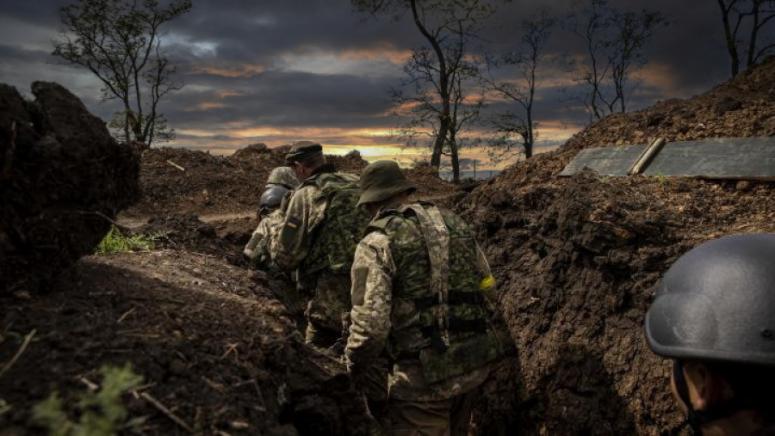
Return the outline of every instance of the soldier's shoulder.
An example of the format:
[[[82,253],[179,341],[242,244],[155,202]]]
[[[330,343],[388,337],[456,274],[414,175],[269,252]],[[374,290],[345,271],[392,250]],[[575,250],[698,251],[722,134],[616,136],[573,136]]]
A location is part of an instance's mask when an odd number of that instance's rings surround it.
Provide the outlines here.
[[[357,175],[352,173],[340,171],[333,173],[346,180],[355,182],[359,181],[360,177]]]
[[[320,187],[316,184],[312,182],[305,181],[305,183],[295,190],[292,195],[291,200],[296,201],[311,200],[319,196],[321,191]]]
[[[376,231],[372,231],[367,233],[361,241],[361,245],[368,245],[374,247],[380,247],[389,245],[389,240],[387,236],[382,232]]]

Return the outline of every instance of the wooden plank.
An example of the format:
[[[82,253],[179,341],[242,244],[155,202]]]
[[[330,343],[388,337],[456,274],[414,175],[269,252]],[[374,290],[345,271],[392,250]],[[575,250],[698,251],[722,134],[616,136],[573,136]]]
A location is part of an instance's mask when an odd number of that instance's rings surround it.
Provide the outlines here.
[[[628,170],[628,175],[634,175],[641,174],[648,166],[656,155],[659,153],[666,142],[664,138],[656,138],[646,148],[633,166]]]
[[[579,152],[576,156],[563,170],[560,174],[562,176],[570,176],[582,171],[584,168],[588,168],[596,172],[601,175],[610,176],[625,176],[642,155],[647,146],[643,144],[637,145],[615,146],[608,147],[585,149]]]
[[[672,176],[695,177],[713,179],[733,179],[775,180],[775,137],[761,137],[759,138],[711,138],[695,141],[676,142],[665,145],[662,150],[652,161],[643,174],[653,176]]]

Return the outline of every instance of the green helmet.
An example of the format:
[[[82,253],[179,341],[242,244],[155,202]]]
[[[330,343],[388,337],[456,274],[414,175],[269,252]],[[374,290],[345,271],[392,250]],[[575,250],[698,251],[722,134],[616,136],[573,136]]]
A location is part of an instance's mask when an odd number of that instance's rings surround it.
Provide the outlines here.
[[[392,161],[377,161],[367,166],[364,170],[361,176],[360,181],[361,194],[358,202],[358,206],[370,203],[380,202],[402,193],[416,191],[415,185],[408,180],[403,173],[396,162]]]
[[[291,168],[286,166],[281,166],[273,169],[267,179],[266,183],[269,185],[280,185],[285,187],[289,189],[294,189],[300,184],[295,174]]]

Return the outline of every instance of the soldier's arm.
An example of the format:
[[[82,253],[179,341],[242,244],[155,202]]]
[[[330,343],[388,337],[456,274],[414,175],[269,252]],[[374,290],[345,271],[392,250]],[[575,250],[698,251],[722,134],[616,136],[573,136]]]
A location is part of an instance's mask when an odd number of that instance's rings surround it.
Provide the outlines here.
[[[308,186],[294,192],[287,205],[282,221],[277,230],[272,236],[270,244],[270,253],[273,261],[281,268],[288,271],[296,269],[304,259],[309,251],[310,237],[311,231],[321,218],[321,205],[316,204],[315,194],[316,187]]]
[[[352,287],[351,293],[353,306],[350,314],[351,322],[348,340],[345,352],[345,360],[349,371],[354,374],[368,367],[373,360],[381,354],[385,346],[391,327],[390,321],[392,302],[392,281],[396,268],[390,251],[389,240],[384,234],[373,232],[365,237],[357,247],[351,271]]]

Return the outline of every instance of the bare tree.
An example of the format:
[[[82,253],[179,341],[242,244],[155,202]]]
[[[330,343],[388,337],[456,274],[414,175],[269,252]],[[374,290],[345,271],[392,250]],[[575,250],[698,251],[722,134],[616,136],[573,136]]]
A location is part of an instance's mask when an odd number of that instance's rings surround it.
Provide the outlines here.
[[[743,65],[743,61],[740,50],[744,50],[745,60],[745,68],[749,68],[758,63],[768,54],[775,52],[775,41],[761,39],[765,29],[775,23],[775,0],[717,0],[721,13],[726,45],[730,60],[731,73],[733,77],[739,73]],[[746,41],[740,35],[748,30],[748,37]]]
[[[580,82],[586,84],[587,90],[585,104],[594,119],[600,119],[612,112],[626,112],[628,92],[627,84],[633,69],[645,65],[646,61],[644,53],[645,46],[659,27],[667,24],[666,18],[659,12],[644,10],[637,12],[621,12],[609,6],[606,0],[589,0],[588,7],[570,18],[570,29],[584,41],[587,59],[581,68]]]
[[[470,41],[475,40],[484,20],[493,13],[493,7],[485,0],[351,0],[356,10],[373,14],[388,14],[398,18],[410,12],[415,26],[430,47],[415,50],[412,58],[405,69],[409,76],[409,82],[415,92],[420,109],[416,113],[426,115],[414,121],[425,122],[429,113],[436,117],[431,159],[431,165],[436,168],[440,167],[442,155],[447,148],[452,156],[455,179],[459,178],[459,169],[456,163],[458,153],[456,139],[450,142],[450,129],[454,128],[453,119],[454,101],[456,97],[456,87],[460,88],[465,83],[465,60]],[[468,120],[466,117],[458,117],[459,126],[465,125]],[[459,89],[460,103],[464,100],[465,91]],[[419,101],[433,104],[434,110]],[[402,97],[411,101],[413,97]],[[458,130],[451,132],[456,136]]]
[[[408,143],[415,144],[418,138],[428,136],[434,144],[442,127],[441,122],[443,116],[444,106],[438,95],[437,88],[427,84],[434,83],[437,71],[433,56],[428,49],[417,49],[404,67],[407,78],[402,82],[401,87],[392,89],[391,94],[395,107],[394,115],[407,121],[400,126],[398,136],[406,139]],[[460,133],[470,126],[478,119],[484,103],[484,96],[480,88],[478,96],[472,90],[478,83],[479,69],[477,63],[463,60],[461,52],[450,59],[450,63],[458,65],[452,73],[449,79],[451,85],[447,131],[440,150],[440,156],[449,156],[452,166],[454,182],[459,180],[460,164],[459,150],[462,144]]]
[[[532,157],[535,140],[535,132],[536,124],[533,113],[536,89],[537,72],[544,54],[544,49],[556,20],[544,12],[536,18],[525,20],[522,24],[523,32],[519,49],[488,61],[488,75],[484,76],[486,86],[514,104],[518,107],[518,112],[508,111],[496,115],[492,122],[498,132],[502,137],[502,142],[510,144],[509,140],[515,136],[519,137],[526,158]],[[505,80],[494,79],[492,70],[500,67],[515,68],[517,73],[517,78],[510,77]]]
[[[53,54],[73,64],[87,68],[103,83],[103,100],[117,99],[122,104],[122,111],[116,114],[109,126],[119,128],[124,141],[138,141],[150,146],[154,140],[170,140],[175,133],[167,127],[166,120],[157,107],[164,96],[181,87],[172,79],[175,69],[162,51],[159,38],[161,25],[190,10],[192,0],[174,0],[165,7],[161,6],[158,0],[81,0],[77,3],[63,7],[60,11],[61,20],[64,27],[60,39],[55,41]]]

